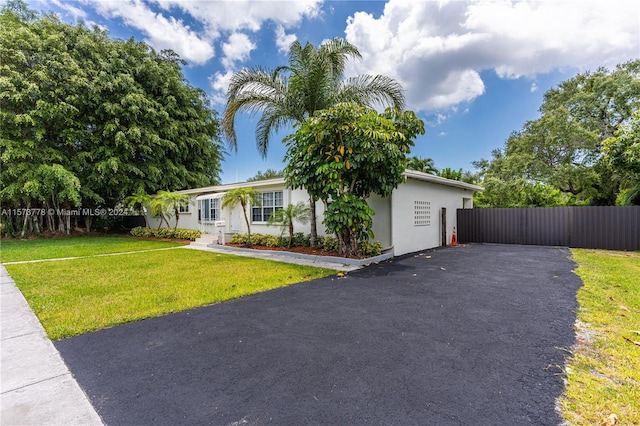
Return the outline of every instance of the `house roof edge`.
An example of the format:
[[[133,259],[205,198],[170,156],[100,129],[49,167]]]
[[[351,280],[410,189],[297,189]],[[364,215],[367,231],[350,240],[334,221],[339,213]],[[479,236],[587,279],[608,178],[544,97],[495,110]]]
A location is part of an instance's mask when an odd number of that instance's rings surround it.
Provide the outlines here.
[[[407,168],[403,174],[405,177],[429,182],[468,190],[475,192],[483,191],[485,189],[480,186],[460,181],[449,179],[431,174],[408,169]]]

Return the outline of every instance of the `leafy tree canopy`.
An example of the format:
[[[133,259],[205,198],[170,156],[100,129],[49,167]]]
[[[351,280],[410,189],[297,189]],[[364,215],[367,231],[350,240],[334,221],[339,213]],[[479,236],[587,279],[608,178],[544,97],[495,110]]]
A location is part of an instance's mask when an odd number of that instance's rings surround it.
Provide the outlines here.
[[[371,217],[373,213],[365,201],[372,193],[387,197],[403,180],[403,175],[406,165],[406,155],[414,144],[412,139],[424,132],[424,123],[411,111],[402,112],[389,108],[382,114],[364,107],[344,103],[321,111],[298,125],[296,133],[285,139],[288,147],[285,172],[287,183],[292,188],[305,188],[312,196],[328,204],[324,222],[330,232],[336,233],[340,243],[340,252],[345,255],[358,254],[357,242],[371,237]]]
[[[432,174],[438,174],[438,170],[435,166],[434,160],[430,158],[421,158],[417,156],[411,156],[407,158],[407,163],[406,168],[412,170]]]
[[[603,157],[604,142],[615,135],[631,122],[632,114],[640,107],[640,59],[621,64],[613,72],[604,68],[581,74],[548,91],[540,108],[541,117],[525,123],[522,129],[513,133],[507,140],[504,148],[494,151],[491,161],[482,160],[476,163],[484,180],[485,192],[478,197],[487,197],[496,202],[501,199],[528,205],[582,204],[611,205],[615,203],[617,195],[624,189],[631,172],[617,163],[607,163]],[[537,192],[539,196],[528,197],[522,195],[529,191]],[[512,191],[506,194],[492,194],[493,190]],[[492,206],[499,207],[505,206],[499,203]]]
[[[253,176],[247,179],[247,182],[258,181],[276,178],[284,177],[284,171],[282,170],[268,169],[263,172],[259,171]]]
[[[67,208],[81,203],[83,207],[114,206],[128,195],[140,192],[154,193],[161,189],[174,190],[217,183],[223,154],[220,142],[219,122],[203,91],[187,84],[181,70],[184,63],[173,51],[157,52],[144,43],[110,39],[107,32],[97,27],[90,29],[81,24],[75,26],[62,23],[53,15],[38,15],[28,10],[22,1],[11,1],[4,6],[0,15],[0,71],[0,129],[1,157],[0,198],[4,205],[19,207],[52,206],[59,201]],[[60,182],[76,178],[80,186],[54,185],[36,187],[32,184],[47,167],[56,172],[48,175]]]
[[[269,70],[260,67],[246,68],[233,75],[227,93],[227,103],[222,122],[224,133],[229,144],[233,148],[237,147],[234,123],[236,112],[263,112],[256,129],[256,143],[260,153],[266,156],[271,134],[285,126],[301,122],[313,115],[315,111],[331,107],[341,102],[353,102],[359,105],[368,106],[381,105],[402,108],[404,104],[404,95],[400,84],[391,78],[378,75],[365,75],[344,79],[344,72],[347,61],[361,56],[357,48],[343,39],[337,38],[326,42],[317,47],[308,42],[304,46],[297,40],[290,45],[288,64]]]
[[[404,105],[404,95],[401,85],[393,79],[379,75],[362,75],[348,79],[344,78],[345,65],[349,59],[357,59],[362,56],[356,47],[342,39],[337,38],[323,43],[317,47],[308,42],[303,46],[298,40],[294,41],[290,46],[288,64],[269,70],[260,67],[246,68],[234,74],[231,79],[227,94],[227,104],[222,120],[223,130],[230,147],[238,149],[234,125],[235,115],[241,111],[263,113],[256,127],[256,141],[259,152],[266,157],[269,143],[272,134],[283,127],[301,122],[310,117],[317,111],[331,107],[341,102],[352,102],[356,104],[371,107],[378,105],[402,109]],[[311,221],[311,245],[315,245],[317,233],[315,199],[310,197]]]
[[[624,179],[621,185],[623,189],[619,198],[620,204],[636,205],[640,205],[640,110],[636,110],[633,114],[632,120],[628,123],[621,126],[616,132],[615,136],[604,141],[604,162],[611,169],[623,175]]]

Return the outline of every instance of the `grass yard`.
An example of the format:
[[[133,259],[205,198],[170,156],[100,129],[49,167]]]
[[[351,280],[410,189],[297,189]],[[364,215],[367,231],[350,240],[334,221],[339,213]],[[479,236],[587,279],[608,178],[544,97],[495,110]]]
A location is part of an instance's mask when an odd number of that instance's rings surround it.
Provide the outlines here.
[[[331,270],[209,252],[178,248],[169,250],[46,262],[4,265],[39,318],[50,338],[56,340],[124,323],[233,299],[296,283],[335,274]],[[3,256],[9,259],[35,258],[29,250],[30,243],[36,243],[34,250],[51,256],[57,251],[60,257],[70,257],[70,253],[87,255],[93,251],[89,248],[62,247],[59,240],[36,240],[8,248],[3,244]],[[137,241],[122,245],[99,238],[82,237],[85,243],[95,240],[95,251],[117,247],[126,247],[129,252]],[[146,244],[138,246],[141,250],[166,247],[162,242],[139,241]],[[48,248],[42,241],[51,242]]]
[[[573,259],[580,265],[576,271],[584,283],[577,296],[580,307],[578,315],[581,324],[578,330],[578,341],[567,367],[567,386],[561,402],[564,417],[570,425],[611,424],[640,425],[640,252],[619,252],[596,250],[573,249]]]
[[[98,237],[88,236],[40,239],[32,240],[17,240],[3,239],[0,243],[0,262],[28,261],[32,260],[87,256],[93,255],[145,250],[179,246],[184,245],[178,242],[142,240],[126,236],[102,236]]]

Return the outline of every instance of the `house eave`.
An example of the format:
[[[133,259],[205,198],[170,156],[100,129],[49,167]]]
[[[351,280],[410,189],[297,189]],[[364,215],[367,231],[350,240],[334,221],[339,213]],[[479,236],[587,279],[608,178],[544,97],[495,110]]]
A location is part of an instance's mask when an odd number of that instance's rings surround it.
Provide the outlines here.
[[[460,181],[449,179],[434,175],[422,172],[406,169],[403,175],[407,178],[424,181],[457,188],[468,190],[474,192],[484,191],[484,188],[480,186]]]
[[[256,188],[278,185],[284,185],[286,180],[282,177],[278,178],[268,179],[259,181],[243,182],[196,188],[184,190],[176,191],[177,193],[189,195],[193,195],[216,192],[225,192],[233,189],[249,187]]]

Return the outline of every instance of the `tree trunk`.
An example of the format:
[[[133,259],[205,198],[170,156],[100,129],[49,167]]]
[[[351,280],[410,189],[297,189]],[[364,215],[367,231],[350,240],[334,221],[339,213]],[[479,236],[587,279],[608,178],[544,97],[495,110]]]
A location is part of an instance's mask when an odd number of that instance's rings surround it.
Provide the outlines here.
[[[317,228],[316,205],[316,200],[312,197],[310,197],[310,211],[311,215],[310,220],[311,231],[310,242],[311,247],[316,248],[317,242]]]
[[[250,224],[248,218],[246,210],[246,206],[242,203],[241,204],[242,209],[246,224],[247,224],[248,236],[248,240],[247,240],[249,248],[250,247],[252,247],[251,238]]]
[[[24,218],[22,226],[21,237],[21,238],[25,238],[27,230],[28,222],[28,215],[25,215]],[[27,210],[30,209],[30,203],[28,203],[27,206]]]
[[[145,223],[145,227],[148,228],[149,228],[149,223],[148,223],[146,207],[142,206],[141,210],[143,214],[143,216]]]
[[[89,233],[91,228],[93,217],[94,216],[88,215],[84,217],[84,220],[87,233]]]
[[[288,225],[289,231],[289,241],[288,248],[291,248],[294,232],[293,221],[292,217]]]

